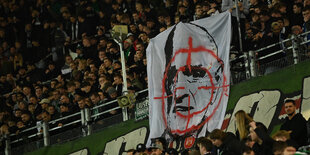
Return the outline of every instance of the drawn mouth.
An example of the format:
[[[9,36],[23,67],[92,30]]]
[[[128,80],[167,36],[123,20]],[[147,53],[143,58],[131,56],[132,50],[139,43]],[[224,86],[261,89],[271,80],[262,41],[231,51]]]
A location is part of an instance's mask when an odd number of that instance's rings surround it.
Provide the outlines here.
[[[185,106],[176,106],[175,111],[174,109],[174,113],[176,111],[182,112],[180,111],[188,111],[194,109],[194,107],[190,106],[191,107]]]

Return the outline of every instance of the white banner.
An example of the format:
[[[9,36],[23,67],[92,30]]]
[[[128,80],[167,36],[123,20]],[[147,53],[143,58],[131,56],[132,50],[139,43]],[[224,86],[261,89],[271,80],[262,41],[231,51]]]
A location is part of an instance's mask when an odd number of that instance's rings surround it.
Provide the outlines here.
[[[231,34],[231,20],[229,11],[220,14],[188,23],[179,23],[172,27],[161,33],[151,40],[147,48],[147,58],[148,64],[147,68],[150,106],[149,111],[150,133],[147,145],[149,146],[152,138],[163,137],[167,139],[169,143],[173,144],[177,149],[190,148],[197,137],[205,136],[207,130],[211,131],[216,128],[220,128],[224,119],[229,93],[230,68],[229,63],[230,38]]]

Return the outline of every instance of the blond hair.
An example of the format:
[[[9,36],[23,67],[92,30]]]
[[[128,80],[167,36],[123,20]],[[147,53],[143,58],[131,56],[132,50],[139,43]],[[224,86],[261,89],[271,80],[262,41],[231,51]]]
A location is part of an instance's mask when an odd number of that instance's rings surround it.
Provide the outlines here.
[[[238,133],[239,131],[239,136],[240,140],[244,139],[248,136],[249,130],[249,123],[253,121],[253,120],[249,115],[244,112],[246,111],[240,110],[235,113],[235,116],[236,122]]]

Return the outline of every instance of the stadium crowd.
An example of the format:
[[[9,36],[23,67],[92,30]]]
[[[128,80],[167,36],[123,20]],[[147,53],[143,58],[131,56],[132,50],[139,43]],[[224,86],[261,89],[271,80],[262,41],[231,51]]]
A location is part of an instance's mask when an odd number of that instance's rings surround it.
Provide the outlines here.
[[[122,43],[126,61],[127,81],[128,90],[133,92],[147,88],[146,59],[146,48],[150,39],[154,37],[159,33],[179,22],[187,22],[211,16],[227,10],[231,11],[234,23],[235,7],[225,0],[115,0],[25,0],[0,0],[0,7],[0,107],[0,134],[18,133],[28,127],[35,126],[38,121],[47,121],[67,116],[84,108],[102,104],[115,99],[122,94],[123,86],[120,57],[120,47],[112,38],[110,31],[114,25],[127,25],[129,33]],[[310,0],[244,0],[237,3],[241,14],[241,28],[244,51],[258,49],[272,43],[278,42],[289,37],[293,34],[299,34],[310,29]],[[238,46],[237,29],[233,28],[234,33],[232,44],[232,49],[241,50]],[[120,113],[120,111],[112,111],[104,117],[109,117]],[[115,104],[104,107],[99,110],[103,111],[119,105]],[[283,49],[285,45],[280,45],[270,50]],[[92,111],[93,115],[101,111]],[[62,126],[61,122],[56,126]]]
[[[126,151],[128,155],[171,155],[179,155],[177,154],[186,155],[286,155],[305,154],[309,154],[310,152],[307,130],[307,122],[303,116],[296,111],[296,104],[294,100],[286,100],[284,103],[285,111],[287,115],[285,122],[281,125],[280,130],[276,131],[271,137],[268,133],[267,127],[261,122],[255,122],[251,116],[242,110],[237,111],[234,115],[235,124],[237,129],[235,133],[229,132],[225,132],[219,129],[215,129],[209,133],[207,133],[205,137],[201,137],[195,140],[194,146],[190,148],[175,149],[162,137],[155,138],[151,140],[152,142],[148,148],[143,144],[138,144],[135,149],[130,149]]]

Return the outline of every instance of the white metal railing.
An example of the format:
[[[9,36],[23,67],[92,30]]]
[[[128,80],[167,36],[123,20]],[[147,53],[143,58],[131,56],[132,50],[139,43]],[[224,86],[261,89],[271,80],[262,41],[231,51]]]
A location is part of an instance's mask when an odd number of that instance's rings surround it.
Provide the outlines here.
[[[305,46],[310,43],[310,40],[304,39],[305,38],[309,35],[310,31],[297,35],[292,35],[292,37],[279,42],[267,46],[259,49],[246,52],[240,56],[230,60],[231,63],[235,62],[234,61],[242,59],[244,63],[242,64],[245,69],[245,73],[241,73],[245,75],[246,79],[251,79],[249,78],[255,77],[259,75],[259,61],[276,55],[280,53],[285,53],[286,55],[288,51],[291,51],[293,56],[293,64],[297,64],[299,61],[298,57],[299,59],[302,55],[303,57],[305,53],[305,51],[300,50],[302,49],[301,47]],[[259,53],[279,45],[281,44],[285,44],[290,42],[290,46],[286,47],[280,50],[276,51],[273,52],[260,57],[256,57]],[[307,50],[307,47],[305,47],[304,50]],[[302,42],[297,42],[300,41]]]
[[[81,123],[81,127],[87,127],[87,131],[83,134],[84,136],[88,135],[92,133],[91,124],[92,120],[99,116],[101,116],[115,110],[122,109],[118,106],[95,114],[91,114],[91,111],[102,108],[111,104],[112,104],[118,101],[114,100],[91,108],[82,109],[78,112],[64,117],[49,121],[48,123],[41,123],[41,125],[37,125],[26,129],[20,132],[21,135],[29,131],[35,130],[39,128],[43,128],[43,133],[37,131],[37,133],[27,136],[27,138],[31,138],[36,136],[40,134],[43,134],[44,146],[50,145],[50,137],[49,133],[52,131],[56,131],[63,128],[74,124]],[[297,36],[291,37],[293,38],[286,39],[281,42],[269,45],[263,48],[253,51],[246,52],[242,55],[236,58],[230,60],[230,62],[236,61],[238,59],[243,59],[245,68],[246,79],[249,79],[258,75],[256,66],[258,61],[275,55],[281,52],[285,52],[288,50],[292,50],[295,58],[302,53],[297,50],[293,50],[297,47],[294,47],[294,41],[297,38],[302,38],[302,36],[310,35],[310,31],[304,33]],[[256,58],[257,53],[289,41],[291,41],[292,45],[286,48],[269,54],[259,58]],[[11,141],[10,137],[19,136],[15,134],[11,134],[9,135],[5,135],[4,140],[5,138],[5,144],[10,144],[5,146],[5,154],[10,154],[11,150],[10,145],[19,142],[24,139],[20,138]],[[52,124],[80,115],[81,115],[81,118],[70,122],[61,126],[57,126],[50,129],[47,127]],[[298,44],[300,45],[304,45],[310,42],[310,40],[306,40]],[[149,91],[146,89],[138,92],[136,93],[139,94]],[[295,64],[299,61],[294,62]]]
[[[23,130],[18,134],[13,134],[5,135],[4,139],[5,139],[6,144],[5,153],[6,155],[10,154],[11,150],[11,145],[20,142],[24,140],[24,138],[18,137],[19,135],[24,134],[25,134],[30,131],[38,131],[34,133],[26,136],[26,138],[33,138],[39,135],[43,135],[44,146],[46,146],[50,145],[50,136],[52,135],[48,134],[52,131],[56,131],[65,127],[76,124],[80,123],[82,128],[81,132],[83,136],[89,135],[92,133],[92,129],[91,124],[96,117],[101,116],[115,110],[121,109],[119,106],[109,109],[100,112],[96,114],[91,114],[91,111],[101,108],[103,108],[108,105],[117,103],[117,100],[113,100],[106,103],[90,108],[81,109],[81,111],[53,120],[46,122],[41,121],[41,122],[34,126]],[[80,115],[81,116],[79,119],[73,120],[72,121],[65,124],[62,124],[62,126],[56,126],[52,128],[49,128],[49,125],[52,125],[63,121],[67,119],[71,119],[76,117]],[[136,93],[136,94],[140,94],[149,91],[146,89],[143,90]],[[42,129],[42,132],[37,129]],[[11,139],[15,137],[13,136],[17,137],[15,139]]]

